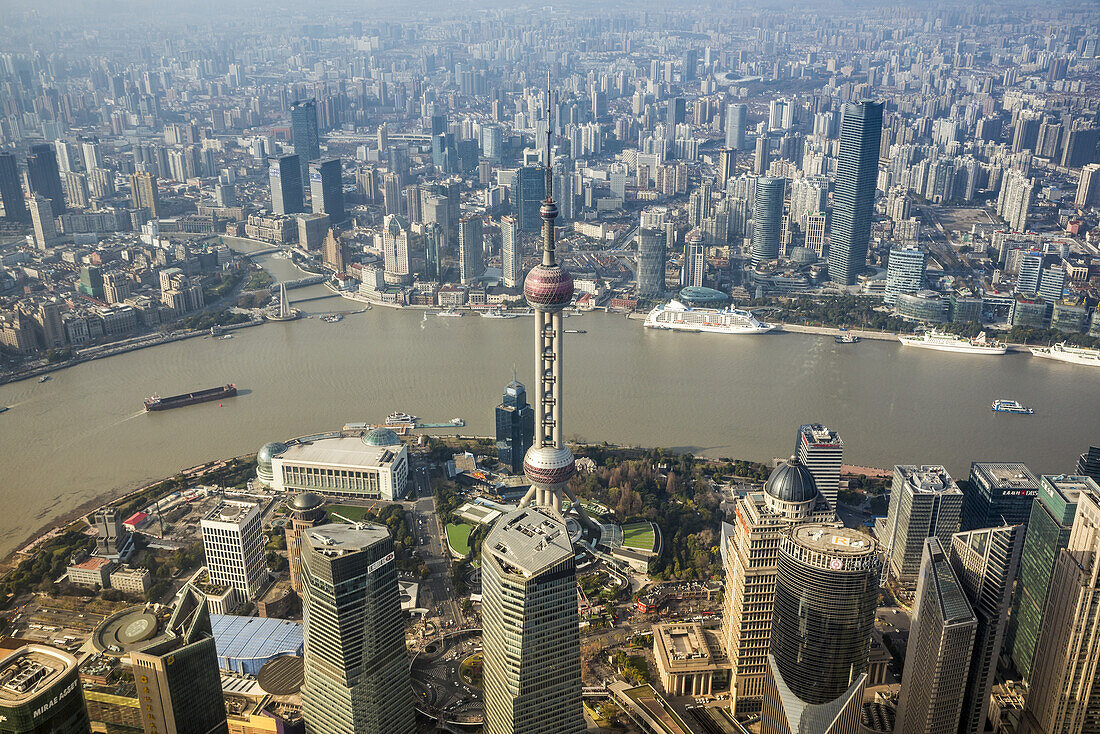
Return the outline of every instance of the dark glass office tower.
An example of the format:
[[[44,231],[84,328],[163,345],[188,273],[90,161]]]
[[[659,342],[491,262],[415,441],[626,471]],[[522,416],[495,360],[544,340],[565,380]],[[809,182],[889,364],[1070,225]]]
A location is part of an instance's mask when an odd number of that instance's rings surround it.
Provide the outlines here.
[[[547,197],[546,182],[542,168],[535,166],[525,166],[516,170],[512,191],[512,204],[518,223],[519,229],[524,232],[538,231],[542,223],[540,212],[542,200]]]
[[[955,734],[961,714],[967,672],[969,668],[977,624],[977,619],[938,538],[926,538],[922,564],[917,586],[913,618],[907,650],[894,734]]]
[[[969,479],[965,488],[961,520],[962,530],[968,530],[1019,524],[1026,525],[1031,514],[1032,505],[1039,490],[1039,481],[1025,464],[1019,463],[975,463],[971,465]]]
[[[959,734],[980,734],[984,729],[998,658],[1002,645],[1011,600],[1012,588],[1018,568],[1023,540],[1023,526],[1015,525],[959,533],[952,536],[949,552],[952,567],[973,609],[978,622],[963,700],[962,715],[958,730]]]
[[[30,222],[30,215],[19,178],[19,174],[15,156],[11,154],[0,154],[0,200],[3,204],[6,218],[10,221]]]
[[[318,121],[316,99],[294,101],[291,105],[291,123],[292,141],[296,155],[298,155],[302,181],[305,181],[308,174],[307,167],[310,161],[320,158]]]
[[[37,194],[50,200],[52,213],[56,216],[66,211],[66,206],[55,149],[53,145],[47,143],[31,146],[27,159],[27,178],[31,194]]]
[[[180,734],[223,734],[227,732],[227,719],[216,650],[206,597],[189,585],[184,588],[168,623],[165,634],[154,639],[148,646],[130,653],[131,661],[146,734],[161,732],[176,732]]]
[[[499,463],[514,475],[523,474],[523,462],[526,452],[533,444],[534,424],[534,411],[527,401],[525,386],[514,378],[506,387],[501,404],[496,407],[496,440]]]
[[[637,293],[640,298],[652,298],[657,296],[665,290],[665,270],[667,254],[664,234],[658,230],[642,228],[638,230],[637,240],[638,246]]]
[[[866,677],[881,566],[875,541],[863,533],[834,524],[809,523],[793,527],[780,541],[775,587],[762,732],[848,731],[858,720]],[[822,722],[827,714],[834,725],[826,729],[804,727]]]
[[[1090,446],[1088,450],[1079,457],[1076,467],[1077,474],[1088,476],[1100,483],[1100,447],[1096,446]]]
[[[392,536],[384,526],[365,523],[347,524],[336,523],[303,531],[300,549],[305,632],[305,681],[302,690],[302,702],[307,734],[374,734],[412,734],[416,731],[414,703],[406,651]]]
[[[276,157],[269,159],[269,176],[271,192],[272,210],[275,214],[292,214],[304,211],[304,195],[300,159],[298,155],[293,154]]]
[[[752,246],[752,261],[754,265],[778,258],[780,253],[782,222],[786,179],[762,177],[757,180],[753,221]]]
[[[828,266],[830,279],[838,284],[851,285],[865,268],[877,179],[883,108],[882,102],[845,103],[842,110],[840,146],[834,195]]]
[[[1060,550],[1067,547],[1080,495],[1086,490],[1100,493],[1100,489],[1090,478],[1083,476],[1041,476],[1038,496],[1032,507],[1022,551],[1011,624],[1005,647],[1010,653],[1017,671],[1026,682],[1031,680],[1038,640],[1056,560]]]
[[[341,163],[339,158],[327,158],[322,160],[314,160],[309,163],[309,174],[312,209],[315,214],[328,214],[332,223],[343,222],[346,218],[343,195]]]
[[[675,97],[669,101],[666,123],[669,129],[667,132],[669,138],[674,137],[674,129],[676,125],[684,123],[686,119],[686,100],[682,97]]]

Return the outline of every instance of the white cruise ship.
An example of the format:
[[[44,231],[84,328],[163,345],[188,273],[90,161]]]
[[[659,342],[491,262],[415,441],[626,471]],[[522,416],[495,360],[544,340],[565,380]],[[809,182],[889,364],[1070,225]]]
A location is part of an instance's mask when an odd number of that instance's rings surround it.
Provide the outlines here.
[[[931,330],[919,336],[898,336],[899,341],[904,345],[942,351],[973,354],[994,355],[1004,355],[1007,350],[1007,344],[987,340],[984,330],[975,338],[968,338],[935,330]]]
[[[1074,364],[1087,365],[1100,367],[1100,350],[1071,346],[1063,342],[1047,347],[1033,348],[1029,349],[1034,356],[1056,360]]]
[[[668,304],[655,307],[647,316],[643,326],[650,328],[726,334],[759,334],[775,329],[776,325],[759,321],[752,313],[731,308],[721,309],[693,308],[673,299]]]

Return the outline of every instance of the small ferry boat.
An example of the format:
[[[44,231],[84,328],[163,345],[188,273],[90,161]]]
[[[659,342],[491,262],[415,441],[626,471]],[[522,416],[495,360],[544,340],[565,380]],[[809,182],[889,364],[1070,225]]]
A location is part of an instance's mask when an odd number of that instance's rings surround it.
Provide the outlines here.
[[[438,312],[436,315],[443,317],[461,317],[466,315],[462,312],[457,311],[452,308],[448,308]]]
[[[7,406],[0,406],[0,413],[2,413],[7,412],[10,408]]]
[[[393,412],[387,418],[386,423],[391,424],[410,424],[415,422],[416,417],[407,413],[401,412]]]
[[[336,323],[342,320],[343,316],[340,314],[327,314],[320,317],[321,320],[326,323]]]
[[[583,329],[566,329],[563,333],[580,334],[584,334],[588,332]]]
[[[1047,347],[1030,348],[1030,352],[1035,356],[1074,364],[1095,366],[1100,367],[1100,350],[1071,346],[1063,342]]]
[[[227,334],[220,337],[223,340],[233,339],[235,335],[231,334]]]
[[[860,337],[855,335],[850,332],[845,331],[843,334],[834,336],[835,343],[840,344],[850,344],[859,343],[861,339]]]
[[[48,375],[42,375],[38,380],[39,383],[44,383],[50,380],[51,376],[47,374]]]
[[[1002,399],[993,400],[991,407],[992,412],[1001,412],[1021,414],[1034,414],[1034,409],[1024,406],[1016,400]]]
[[[452,418],[450,422],[453,426],[464,427],[465,423],[464,419],[460,418]]]
[[[498,308],[494,308],[481,312],[480,315],[482,318],[499,319],[512,319],[517,318],[517,315],[505,312]]]

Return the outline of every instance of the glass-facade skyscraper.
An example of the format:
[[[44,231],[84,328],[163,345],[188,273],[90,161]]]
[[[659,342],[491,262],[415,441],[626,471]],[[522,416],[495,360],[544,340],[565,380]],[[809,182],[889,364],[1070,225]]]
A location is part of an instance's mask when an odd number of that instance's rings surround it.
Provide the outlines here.
[[[339,223],[346,219],[343,196],[341,163],[339,158],[328,158],[321,160],[315,160],[310,162],[308,167],[309,171],[312,211],[316,214],[328,214],[331,223]]]
[[[291,131],[295,154],[299,157],[299,162],[302,181],[307,180],[309,162],[320,158],[318,117],[316,98],[311,98],[307,100],[299,100],[291,103]]]
[[[30,217],[25,198],[19,178],[18,166],[14,154],[0,154],[0,200],[3,204],[6,218],[10,221],[28,222]]]
[[[401,612],[393,541],[386,527],[365,523],[327,525],[303,531],[301,538],[301,574],[305,631],[305,669],[302,702],[307,734],[413,734],[416,730],[414,704]]]
[[[734,150],[744,150],[745,144],[747,117],[747,106],[742,103],[732,103],[726,106],[725,131],[725,147]]]
[[[845,103],[842,109],[840,144],[833,201],[829,262],[829,276],[832,281],[844,285],[854,285],[857,277],[865,268],[877,180],[883,113],[883,103],[865,101],[858,103]]]
[[[554,508],[524,507],[500,517],[482,545],[482,562],[485,734],[582,734],[586,728],[581,706],[581,684],[576,572],[573,549],[565,523]]]
[[[533,442],[534,428],[534,411],[527,401],[525,386],[514,377],[512,381],[506,386],[501,403],[496,407],[496,442],[499,464],[515,475],[523,474],[523,458]]]
[[[1031,514],[1034,501],[1039,491],[1039,481],[1025,464],[1019,463],[990,463],[976,462],[971,464],[971,471],[966,485],[961,520],[961,529],[968,530],[1019,524],[1026,525]]]
[[[271,191],[272,211],[276,214],[292,214],[304,211],[304,193],[300,160],[299,156],[295,154],[269,158],[269,178]]]
[[[547,195],[545,177],[541,168],[537,166],[523,166],[516,171],[512,189],[512,204],[521,232],[531,232],[538,231],[542,221],[539,213],[542,201]]]
[[[891,248],[887,267],[886,286],[884,298],[884,302],[889,305],[895,304],[900,294],[915,293],[924,287],[927,253],[919,247]]]
[[[752,262],[754,266],[778,258],[780,253],[785,186],[785,179],[762,177],[757,180],[753,218],[752,245]]]
[[[1021,556],[1012,621],[1006,645],[1017,671],[1025,681],[1030,681],[1041,627],[1048,598],[1052,576],[1059,551],[1067,547],[1080,496],[1085,490],[1100,493],[1100,488],[1089,477],[1068,475],[1040,477],[1040,488],[1029,518]]]
[[[646,228],[639,228],[637,236],[638,249],[637,282],[637,295],[642,298],[654,298],[665,290],[665,271],[667,256],[664,234],[658,230]]]
[[[878,595],[880,566],[875,540],[863,533],[837,525],[811,523],[793,527],[780,541],[761,731],[781,733],[823,730],[805,728],[822,722],[826,711],[837,724],[826,731],[856,731],[847,727],[859,721]]]
[[[27,159],[27,179],[31,195],[36,194],[50,200],[51,210],[55,216],[66,212],[66,204],[63,193],[59,167],[54,146],[46,143],[31,146]]]
[[[977,625],[977,618],[938,538],[930,538],[925,541],[923,561],[919,575],[894,734],[955,734],[961,716],[967,673],[969,669]]]

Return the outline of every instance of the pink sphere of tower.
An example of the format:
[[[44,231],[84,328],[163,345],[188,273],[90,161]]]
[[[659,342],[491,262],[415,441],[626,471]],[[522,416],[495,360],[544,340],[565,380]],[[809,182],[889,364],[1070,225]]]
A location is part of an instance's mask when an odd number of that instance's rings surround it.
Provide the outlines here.
[[[572,277],[569,272],[557,266],[546,266],[540,264],[529,271],[524,283],[524,295],[530,306],[538,310],[549,311],[560,311],[571,302],[574,291],[574,285]]]

